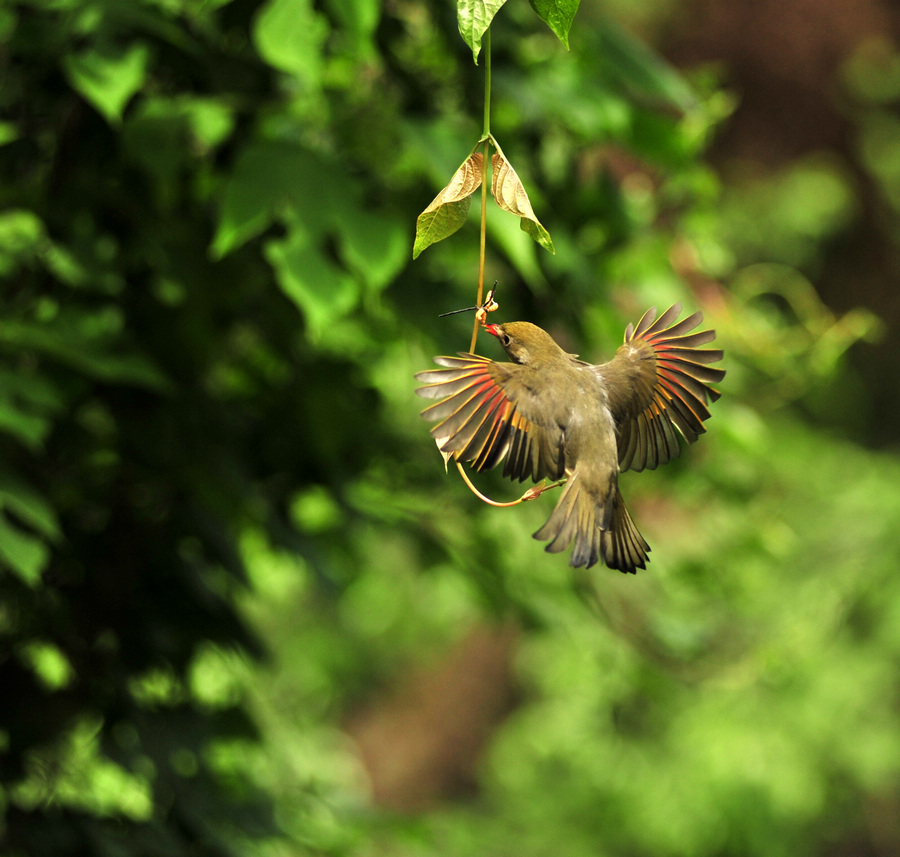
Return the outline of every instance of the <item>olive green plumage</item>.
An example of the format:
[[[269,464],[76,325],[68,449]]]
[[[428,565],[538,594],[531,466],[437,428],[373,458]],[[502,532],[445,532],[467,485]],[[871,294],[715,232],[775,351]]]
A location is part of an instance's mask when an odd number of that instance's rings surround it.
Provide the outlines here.
[[[472,354],[434,359],[443,368],[420,373],[415,377],[425,385],[416,391],[421,397],[440,400],[422,412],[425,418],[438,424],[430,431],[441,451],[459,461],[469,461],[479,471],[504,463],[504,475],[517,480],[566,479],[555,509],[534,538],[550,541],[545,550],[558,553],[573,544],[570,565],[590,567],[601,558],[609,567],[630,573],[646,565],[650,548],[631,520],[618,486],[619,471],[652,469],[680,455],[679,435],[690,444],[705,431],[703,423],[710,416],[707,404],[720,396],[710,385],[723,379],[724,371],[707,365],[721,360],[722,351],[697,348],[716,338],[713,330],[690,333],[703,320],[700,312],[673,324],[682,310],[677,303],[657,319],[655,308],[648,311],[636,326],[628,325],[624,343],[610,362],[594,366],[564,351],[547,332],[526,321],[484,326],[498,339],[512,362],[497,362]]]

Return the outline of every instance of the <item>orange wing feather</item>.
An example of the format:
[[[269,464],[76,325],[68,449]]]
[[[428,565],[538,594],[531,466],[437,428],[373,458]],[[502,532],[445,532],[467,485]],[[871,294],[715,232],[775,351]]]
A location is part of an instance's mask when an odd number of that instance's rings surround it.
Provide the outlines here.
[[[617,408],[613,401],[613,411],[626,415],[617,425],[620,470],[654,469],[680,455],[679,434],[690,444],[706,431],[703,422],[711,416],[707,404],[719,398],[720,393],[710,385],[722,380],[726,371],[707,365],[722,360],[722,350],[697,348],[715,340],[715,330],[692,332],[702,321],[702,313],[697,312],[673,324],[681,310],[680,304],[675,304],[657,319],[655,308],[648,310],[636,326],[629,325],[625,334],[625,343],[608,366],[621,368],[623,361],[650,358],[650,364],[655,366],[655,375],[646,389],[625,391],[619,395],[637,396],[636,401],[624,402]]]
[[[470,461],[477,471],[493,468],[506,458],[503,475],[520,481],[561,478],[564,470],[563,438],[561,434],[538,425],[527,413],[528,400],[516,392],[516,376],[521,367],[510,363],[500,363],[472,354],[462,353],[457,357],[435,357],[435,362],[445,368],[418,373],[415,378],[425,385],[415,390],[420,397],[440,400],[423,411],[421,416],[438,424],[430,432],[442,453],[453,456],[454,460]]]

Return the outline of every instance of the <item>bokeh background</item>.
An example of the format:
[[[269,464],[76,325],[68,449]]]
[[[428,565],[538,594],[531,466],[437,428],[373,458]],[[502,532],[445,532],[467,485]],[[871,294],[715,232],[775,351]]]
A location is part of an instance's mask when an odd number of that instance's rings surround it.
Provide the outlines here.
[[[897,370],[900,252],[900,13],[890,0],[582,0],[567,52],[523,0],[508,0],[493,25],[493,132],[522,178],[558,252],[538,249],[502,211],[489,217],[487,281],[500,281],[498,320],[530,319],[590,361],[606,360],[644,309],[680,301],[717,329],[728,372],[706,436],[668,468],[623,479],[632,512],[653,549],[651,566],[633,578],[599,567],[578,575],[531,539],[555,498],[505,510],[485,507],[443,465],[420,417],[412,376],[435,355],[467,348],[471,318],[436,315],[474,302],[478,241],[475,222],[411,261],[414,220],[471,150],[481,133],[483,72],[457,33],[455,4],[407,0],[3,0],[0,12],[0,842],[15,857],[251,855],[578,857],[879,857],[900,852],[900,374]],[[477,483],[492,496],[510,500],[522,490],[486,473]]]

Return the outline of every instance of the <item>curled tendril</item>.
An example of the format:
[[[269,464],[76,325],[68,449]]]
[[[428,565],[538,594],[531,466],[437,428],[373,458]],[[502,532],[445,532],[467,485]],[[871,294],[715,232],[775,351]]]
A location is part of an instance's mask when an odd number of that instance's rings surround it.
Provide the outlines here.
[[[560,480],[554,483],[546,484],[542,482],[530,488],[519,498],[515,500],[506,502],[495,501],[489,498],[477,489],[471,481],[461,464],[457,460],[456,465],[464,481],[471,491],[480,499],[487,504],[495,507],[499,507],[503,508],[510,507],[535,499],[545,492],[554,488],[561,486],[566,480]]]

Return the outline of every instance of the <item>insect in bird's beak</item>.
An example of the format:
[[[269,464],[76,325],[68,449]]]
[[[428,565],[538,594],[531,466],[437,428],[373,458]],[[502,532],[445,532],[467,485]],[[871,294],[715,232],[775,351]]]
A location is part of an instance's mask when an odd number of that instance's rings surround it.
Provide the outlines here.
[[[439,314],[439,318],[470,311],[475,311],[477,319],[481,325],[485,325],[486,313],[495,311],[499,308],[499,304],[494,300],[494,296],[497,283],[495,282],[494,287],[488,291],[485,299],[481,306],[474,306],[446,312]]]

